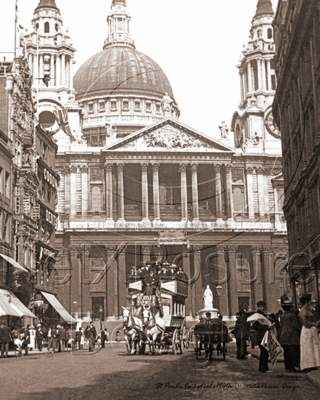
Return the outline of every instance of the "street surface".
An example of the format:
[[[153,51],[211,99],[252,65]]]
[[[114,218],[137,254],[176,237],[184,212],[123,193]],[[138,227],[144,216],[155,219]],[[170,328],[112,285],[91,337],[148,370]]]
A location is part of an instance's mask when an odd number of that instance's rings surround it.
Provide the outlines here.
[[[193,367],[194,352],[190,349],[181,355],[164,354],[160,356],[132,356],[128,355],[124,344],[108,344],[106,349],[93,353],[82,352],[50,354],[36,354],[21,358],[10,357],[6,359],[0,359],[0,400],[41,400],[120,399],[209,399],[230,400],[237,399],[246,400],[319,399],[319,388],[308,380],[305,373],[289,373],[285,372],[283,363],[277,363],[274,372],[262,374],[258,373],[258,360],[254,358],[243,360],[235,359],[235,344],[229,344],[227,357],[225,363],[221,357],[216,357],[209,367],[201,368]]]

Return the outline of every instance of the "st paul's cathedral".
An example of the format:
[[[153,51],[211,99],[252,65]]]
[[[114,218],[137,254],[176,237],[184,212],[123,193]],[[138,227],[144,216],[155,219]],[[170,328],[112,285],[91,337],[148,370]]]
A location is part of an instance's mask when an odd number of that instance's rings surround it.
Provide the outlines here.
[[[272,23],[274,14],[270,0],[259,0],[251,24],[249,40],[242,50],[238,70],[240,77],[240,104],[233,116],[230,127],[224,121],[211,136],[180,122],[180,110],[168,78],[156,62],[138,50],[130,33],[131,18],[125,0],[112,0],[106,26],[106,39],[101,38],[102,51],[92,56],[72,75],[75,52],[70,34],[63,29],[63,19],[55,0],[40,0],[32,19],[32,27],[25,37],[29,65],[34,75],[34,88],[38,95],[38,118],[42,126],[58,143],[56,166],[60,177],[57,204],[56,248],[59,252],[55,262],[59,281],[55,287],[59,300],[72,315],[88,315],[110,321],[122,317],[122,307],[128,303],[128,275],[133,266],[160,259],[179,265],[190,279],[186,304],[183,312],[190,321],[202,307],[204,290],[209,285],[214,295],[214,306],[218,307],[225,320],[233,319],[239,309],[254,310],[258,300],[266,300],[268,312],[275,312],[280,308],[279,297],[289,290],[283,269],[287,259],[286,226],[282,211],[283,187],[280,132],[273,120],[271,108],[277,85],[273,59],[275,52]],[[58,114],[65,129],[56,122]],[[218,299],[217,286],[223,287]]]

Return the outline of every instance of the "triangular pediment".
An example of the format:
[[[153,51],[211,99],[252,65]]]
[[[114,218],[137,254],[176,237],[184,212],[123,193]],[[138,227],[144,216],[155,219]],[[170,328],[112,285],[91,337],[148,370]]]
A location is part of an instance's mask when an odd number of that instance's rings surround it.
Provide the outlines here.
[[[148,152],[157,151],[177,151],[200,152],[234,152],[234,149],[223,144],[177,121],[171,119],[167,119],[132,134],[117,142],[105,147],[102,151],[144,151]]]

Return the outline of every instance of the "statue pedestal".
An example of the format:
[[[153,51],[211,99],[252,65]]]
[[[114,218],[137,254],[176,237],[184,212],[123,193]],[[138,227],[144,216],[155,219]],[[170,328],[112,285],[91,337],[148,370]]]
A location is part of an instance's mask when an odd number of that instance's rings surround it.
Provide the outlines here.
[[[205,318],[206,317],[206,313],[210,312],[211,316],[211,318],[218,318],[218,309],[212,308],[205,308],[201,310],[199,310],[199,315],[201,318]]]

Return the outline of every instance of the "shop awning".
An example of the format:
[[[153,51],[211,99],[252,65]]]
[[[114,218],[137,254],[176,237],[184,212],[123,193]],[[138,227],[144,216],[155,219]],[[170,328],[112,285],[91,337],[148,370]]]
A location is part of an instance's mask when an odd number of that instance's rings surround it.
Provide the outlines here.
[[[2,293],[0,291],[0,316],[4,316],[8,315],[13,316],[20,317],[20,316],[16,310],[14,309],[9,301],[9,298]]]
[[[1,257],[5,260],[11,265],[16,268],[28,273],[28,270],[23,267],[12,258],[1,253],[0,252],[0,257]]]
[[[4,295],[7,299],[10,298],[10,306],[18,313],[20,317],[25,316],[31,317],[32,318],[36,318],[36,316],[10,291],[4,289],[0,289],[0,294]]]
[[[77,319],[76,321],[65,309],[57,299],[54,295],[41,291],[42,294],[46,299],[55,309],[65,321],[71,324],[72,323],[77,323]]]

